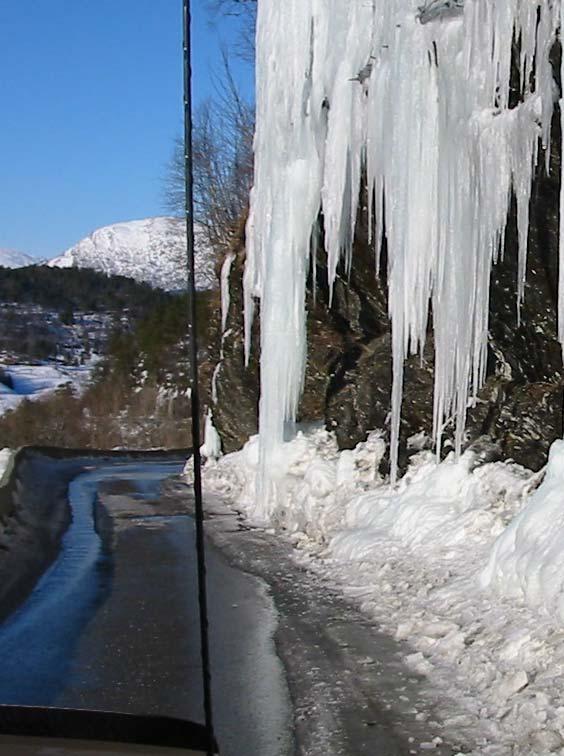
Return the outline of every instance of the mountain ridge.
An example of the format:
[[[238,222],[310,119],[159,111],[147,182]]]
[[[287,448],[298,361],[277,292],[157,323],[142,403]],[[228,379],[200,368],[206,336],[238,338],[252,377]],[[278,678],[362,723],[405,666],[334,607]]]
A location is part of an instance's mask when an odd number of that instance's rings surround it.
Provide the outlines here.
[[[185,289],[187,284],[185,256],[186,245],[185,220],[163,215],[144,219],[121,222],[98,228],[61,254],[45,262],[46,266],[59,268],[74,267],[89,268],[111,275],[122,275],[164,290],[173,291]],[[205,240],[202,228],[196,223],[195,230],[195,250],[196,288],[200,290],[216,288],[215,255]]]
[[[5,248],[0,248],[0,267],[13,268],[24,267],[30,265],[37,264],[38,261],[30,255],[16,250]]]

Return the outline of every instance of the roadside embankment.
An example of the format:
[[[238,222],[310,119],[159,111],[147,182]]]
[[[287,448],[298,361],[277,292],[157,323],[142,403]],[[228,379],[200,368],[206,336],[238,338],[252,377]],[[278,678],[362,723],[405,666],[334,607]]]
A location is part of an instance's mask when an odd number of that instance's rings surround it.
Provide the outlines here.
[[[123,459],[157,459],[177,454],[185,457],[190,450],[159,451],[137,451],[77,450],[52,447],[24,447],[14,453],[0,480],[0,622],[13,611],[28,595],[41,575],[57,557],[63,535],[69,525],[71,516],[67,492],[69,481],[95,461]]]
[[[38,578],[57,555],[62,536],[70,521],[70,512],[66,495],[67,482],[81,467],[79,462],[66,464],[63,474],[54,476],[48,455],[42,451],[30,448],[24,448],[17,451],[3,477],[0,489],[0,620],[4,619],[30,592]]]

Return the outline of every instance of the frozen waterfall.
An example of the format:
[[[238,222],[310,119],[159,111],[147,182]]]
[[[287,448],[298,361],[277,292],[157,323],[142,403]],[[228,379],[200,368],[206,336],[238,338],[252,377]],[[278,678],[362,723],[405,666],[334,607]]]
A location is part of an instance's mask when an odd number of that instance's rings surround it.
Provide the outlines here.
[[[257,129],[255,139],[255,182],[251,198],[245,278],[246,325],[249,335],[256,297],[261,299],[261,336],[260,464],[263,470],[261,499],[268,508],[268,483],[287,424],[294,420],[303,382],[306,353],[305,290],[313,235],[322,212],[330,282],[334,281],[339,262],[351,259],[361,183],[367,181],[376,270],[384,227],[388,246],[389,313],[392,331],[393,371],[391,434],[392,479],[396,473],[404,358],[423,349],[432,306],[435,349],[434,432],[438,449],[445,422],[454,419],[457,452],[461,448],[468,404],[485,380],[490,269],[502,252],[512,191],[518,204],[519,278],[516,296],[516,318],[524,292],[531,185],[540,145],[548,152],[554,102],[558,98],[549,55],[562,21],[559,0],[433,0],[422,4],[417,0],[259,0],[257,34]],[[564,341],[564,305],[560,296],[560,337]]]

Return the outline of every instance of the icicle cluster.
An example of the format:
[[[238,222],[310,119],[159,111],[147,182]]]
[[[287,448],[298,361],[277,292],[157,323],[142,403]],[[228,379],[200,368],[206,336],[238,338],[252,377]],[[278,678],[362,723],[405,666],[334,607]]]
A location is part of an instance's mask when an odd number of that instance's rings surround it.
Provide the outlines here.
[[[255,297],[261,300],[261,389],[260,412],[261,458],[265,480],[277,446],[283,442],[285,424],[294,419],[303,383],[306,349],[305,289],[312,235],[322,211],[330,281],[334,280],[340,259],[350,264],[362,180],[368,180],[369,216],[373,219],[376,268],[385,226],[388,248],[389,313],[392,325],[393,367],[391,438],[392,468],[395,474],[400,419],[404,358],[423,349],[432,304],[435,348],[434,432],[438,445],[446,419],[455,419],[457,450],[461,447],[468,403],[483,384],[486,362],[490,270],[502,250],[511,192],[518,207],[519,263],[517,309],[524,293],[531,185],[540,142],[548,154],[555,87],[549,55],[561,23],[559,0],[429,0],[421,8],[421,0],[259,0],[257,40],[257,128],[255,140],[255,184],[252,192],[245,279],[248,350]]]

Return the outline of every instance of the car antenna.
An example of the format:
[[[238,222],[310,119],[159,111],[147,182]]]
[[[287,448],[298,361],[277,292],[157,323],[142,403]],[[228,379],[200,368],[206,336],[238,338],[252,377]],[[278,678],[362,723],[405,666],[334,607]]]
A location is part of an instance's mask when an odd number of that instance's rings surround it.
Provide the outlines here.
[[[188,302],[188,347],[191,377],[192,453],[194,473],[194,488],[199,611],[200,619],[201,654],[204,709],[207,738],[207,755],[212,756],[216,752],[213,731],[207,603],[203,505],[201,477],[200,432],[200,403],[199,399],[196,297],[194,253],[194,223],[192,121],[191,64],[191,23],[190,0],[183,0],[184,141],[185,199]]]

